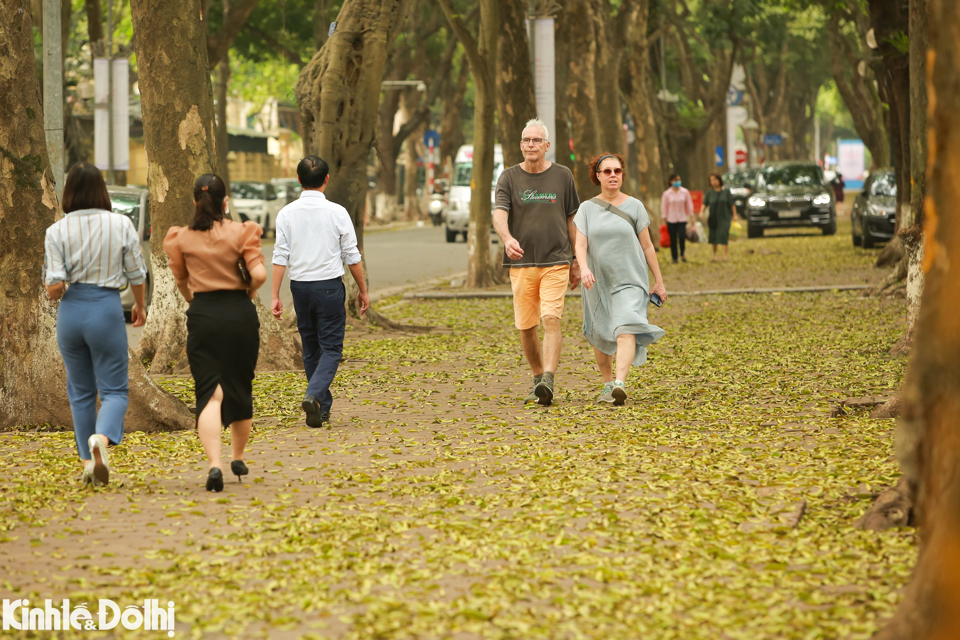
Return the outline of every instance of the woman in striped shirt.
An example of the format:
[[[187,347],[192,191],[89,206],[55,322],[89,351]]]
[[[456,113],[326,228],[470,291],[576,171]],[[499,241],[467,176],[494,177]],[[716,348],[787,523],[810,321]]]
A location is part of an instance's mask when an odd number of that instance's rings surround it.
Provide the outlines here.
[[[119,288],[128,281],[136,301],[131,312],[134,327],[145,323],[144,284],[147,273],[140,250],[140,240],[130,218],[111,211],[112,205],[100,170],[88,163],[78,163],[67,175],[63,199],[64,217],[47,229],[45,243],[44,282],[50,300],[61,300],[57,316],[57,341],[65,365],[69,398],[78,453],[83,463],[82,482],[97,486],[109,481],[107,446],[119,444],[123,436],[123,422],[128,403],[128,359],[127,338]],[[102,407],[97,413],[98,391]]]

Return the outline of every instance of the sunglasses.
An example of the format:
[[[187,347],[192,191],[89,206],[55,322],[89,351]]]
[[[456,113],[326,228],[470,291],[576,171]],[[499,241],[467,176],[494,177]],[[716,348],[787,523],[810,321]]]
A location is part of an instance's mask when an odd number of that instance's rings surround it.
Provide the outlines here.
[[[618,167],[616,168],[608,168],[610,167],[604,169],[598,172],[606,176],[615,175],[619,176],[623,173],[623,169]]]

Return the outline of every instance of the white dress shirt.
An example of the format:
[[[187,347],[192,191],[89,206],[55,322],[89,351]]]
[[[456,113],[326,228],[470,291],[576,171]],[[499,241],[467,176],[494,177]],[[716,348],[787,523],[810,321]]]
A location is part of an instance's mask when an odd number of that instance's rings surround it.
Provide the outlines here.
[[[94,284],[101,287],[118,289],[128,282],[134,286],[145,281],[147,273],[142,256],[138,234],[131,221],[126,215],[97,209],[86,209],[72,212],[46,229],[44,268],[44,285],[49,286],[62,282]]]
[[[287,205],[279,212],[276,222],[276,240],[272,261],[274,265],[286,266],[290,280],[303,282],[335,279],[344,275],[343,263],[350,265],[361,262],[361,258],[352,221],[345,208],[327,200],[322,192],[314,190],[304,190],[298,200]]]

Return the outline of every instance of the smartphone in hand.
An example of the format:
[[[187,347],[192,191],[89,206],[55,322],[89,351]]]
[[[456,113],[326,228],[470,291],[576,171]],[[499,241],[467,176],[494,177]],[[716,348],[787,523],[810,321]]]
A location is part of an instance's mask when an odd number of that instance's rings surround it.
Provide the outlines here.
[[[650,295],[650,302],[658,307],[662,307],[663,301],[659,295],[655,292]]]

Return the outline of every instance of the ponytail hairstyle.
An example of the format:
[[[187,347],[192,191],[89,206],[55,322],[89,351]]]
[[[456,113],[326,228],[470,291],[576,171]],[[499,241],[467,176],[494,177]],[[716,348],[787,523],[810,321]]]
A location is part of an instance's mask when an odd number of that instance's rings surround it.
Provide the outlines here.
[[[191,230],[204,231],[210,230],[214,223],[224,219],[223,204],[226,194],[226,187],[221,178],[213,174],[205,174],[196,179],[193,191],[193,195],[196,203],[195,217],[190,226]]]

